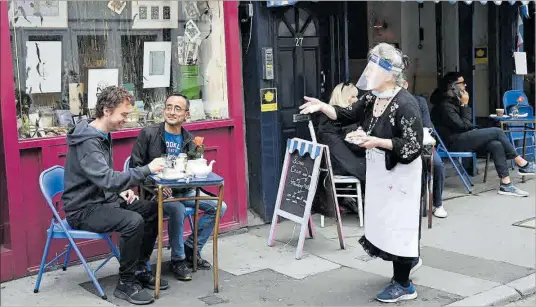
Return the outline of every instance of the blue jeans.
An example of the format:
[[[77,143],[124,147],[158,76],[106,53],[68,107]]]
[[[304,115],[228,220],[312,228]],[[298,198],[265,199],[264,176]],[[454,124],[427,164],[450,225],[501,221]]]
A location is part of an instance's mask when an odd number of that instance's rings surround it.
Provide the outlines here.
[[[444,187],[445,173],[445,169],[442,161],[437,151],[434,151],[433,162],[433,189],[434,207],[438,207],[442,206],[442,194]]]
[[[184,242],[184,229],[185,207],[195,208],[195,200],[188,200],[188,201],[164,203],[164,214],[170,218],[168,225],[168,233],[170,240],[171,250],[171,256],[172,260],[181,260],[185,258],[184,244],[193,249],[193,234],[189,236],[186,242]],[[199,209],[205,212],[198,222],[198,251],[199,253],[208,240],[214,229],[217,206],[217,200],[199,200]],[[190,190],[181,194],[175,195],[175,197],[195,197],[195,190]],[[226,202],[222,202],[220,218],[222,218],[227,208]],[[199,196],[209,196],[201,191]]]

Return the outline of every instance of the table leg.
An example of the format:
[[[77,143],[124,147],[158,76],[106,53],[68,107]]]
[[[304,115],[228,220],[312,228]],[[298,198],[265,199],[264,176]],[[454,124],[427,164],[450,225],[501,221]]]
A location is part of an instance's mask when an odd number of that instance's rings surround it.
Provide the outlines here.
[[[162,256],[163,234],[163,186],[158,184],[158,233],[157,256],[156,271],[155,294],[155,298],[159,298],[160,286],[161,271],[162,261]]]
[[[198,247],[197,249],[198,241],[198,218],[199,202],[198,198],[200,195],[200,188],[196,188],[196,195],[194,211],[194,216],[193,243],[193,256],[192,254],[193,260],[193,269],[192,267],[193,272],[197,272],[197,261]]]
[[[523,143],[522,156],[525,160],[526,146],[526,140],[527,124],[524,124],[523,127]],[[525,183],[525,176],[521,176],[522,178],[522,183]]]
[[[214,289],[214,293],[219,293],[219,279],[218,256],[218,238],[220,218],[224,192],[224,187],[222,184],[219,189],[218,200],[215,224],[213,234],[213,269]]]
[[[430,183],[427,185],[428,191],[426,191],[428,195],[428,228],[432,228],[432,217],[433,197],[433,179],[434,171],[433,173],[434,159],[433,161],[434,148],[432,148],[432,153],[430,159]]]

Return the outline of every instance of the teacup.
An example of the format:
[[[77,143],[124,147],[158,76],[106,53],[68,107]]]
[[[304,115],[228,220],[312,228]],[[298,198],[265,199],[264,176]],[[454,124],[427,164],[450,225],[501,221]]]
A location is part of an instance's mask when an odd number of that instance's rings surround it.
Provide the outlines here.
[[[505,112],[504,113],[504,109],[496,109],[496,114],[499,118],[500,117],[504,116]]]

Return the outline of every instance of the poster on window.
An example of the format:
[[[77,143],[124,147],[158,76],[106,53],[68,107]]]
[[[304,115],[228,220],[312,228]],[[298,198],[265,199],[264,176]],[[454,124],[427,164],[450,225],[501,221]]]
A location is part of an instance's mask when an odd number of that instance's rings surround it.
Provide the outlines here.
[[[169,87],[170,85],[171,52],[171,42],[144,42],[143,80],[143,88],[152,88]]]
[[[178,1],[132,1],[132,29],[153,29],[174,28],[178,28]]]
[[[8,2],[9,8],[8,14],[10,19],[11,25],[14,27],[39,28],[68,28],[67,7],[67,1],[38,1],[16,0]]]
[[[28,41],[26,44],[26,91],[28,94],[43,93],[54,93],[61,92],[61,78],[62,56],[62,43],[58,41]]]
[[[119,73],[118,69],[88,69],[88,83],[87,87],[88,93],[88,109],[94,109],[96,105],[98,96],[102,91],[104,89],[109,86],[118,86]]]

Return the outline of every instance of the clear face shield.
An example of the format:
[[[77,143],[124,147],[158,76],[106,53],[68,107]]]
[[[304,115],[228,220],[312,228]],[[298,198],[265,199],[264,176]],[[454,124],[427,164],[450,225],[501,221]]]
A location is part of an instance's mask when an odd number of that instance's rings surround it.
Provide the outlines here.
[[[372,55],[369,57],[369,61],[363,73],[358,81],[356,85],[359,89],[366,90],[372,90],[378,88],[381,84],[390,79],[394,78],[394,76],[402,71],[400,68],[395,67],[388,61],[376,55]]]

